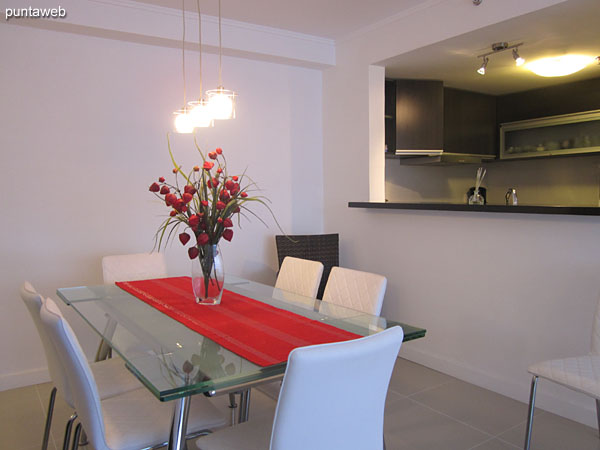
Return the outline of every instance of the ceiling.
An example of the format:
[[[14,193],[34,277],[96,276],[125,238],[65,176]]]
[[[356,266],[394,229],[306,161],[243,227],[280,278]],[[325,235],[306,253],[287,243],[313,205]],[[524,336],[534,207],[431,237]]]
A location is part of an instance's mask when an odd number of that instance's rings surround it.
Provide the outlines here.
[[[524,42],[519,49],[520,56],[529,61],[543,57],[574,53],[586,54],[592,56],[600,55],[600,0],[571,0],[566,2],[487,27],[444,41],[403,54],[382,62],[386,67],[386,76],[392,78],[411,78],[443,80],[445,86],[497,95],[520,91],[585,79],[600,77],[600,65],[592,64],[580,72],[566,77],[546,78],[537,76],[523,67],[516,67],[510,50],[490,56],[486,75],[482,76],[475,72],[483,60],[476,55],[491,52],[491,43],[506,41],[510,44]]]
[[[337,39],[366,26],[370,25],[418,5],[423,0],[378,0],[372,1],[356,0],[222,0],[221,5],[223,18],[235,20],[333,39]],[[200,0],[201,13],[213,16],[218,16],[218,0]],[[172,8],[181,9],[181,0],[135,0],[139,2]],[[186,11],[197,12],[197,2],[193,0],[184,0]]]

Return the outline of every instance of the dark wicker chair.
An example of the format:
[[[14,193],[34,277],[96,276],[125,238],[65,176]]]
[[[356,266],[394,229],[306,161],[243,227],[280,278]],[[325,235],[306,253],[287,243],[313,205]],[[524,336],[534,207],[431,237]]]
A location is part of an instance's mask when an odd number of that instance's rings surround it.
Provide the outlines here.
[[[289,256],[322,262],[324,266],[322,277],[317,295],[317,298],[321,299],[332,267],[339,266],[339,234],[325,234],[321,235],[275,235],[279,264],[280,268],[285,257]]]

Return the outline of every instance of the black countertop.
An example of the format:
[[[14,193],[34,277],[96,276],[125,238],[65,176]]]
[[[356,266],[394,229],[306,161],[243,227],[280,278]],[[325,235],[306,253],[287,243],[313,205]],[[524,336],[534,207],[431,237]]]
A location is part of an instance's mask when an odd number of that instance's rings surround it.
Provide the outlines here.
[[[407,203],[385,202],[349,202],[348,207],[353,208],[396,209],[419,210],[463,211],[476,212],[505,213],[542,214],[577,215],[596,215],[600,216],[600,207],[564,206],[546,206],[524,205],[513,206],[499,205],[475,205],[444,203]]]

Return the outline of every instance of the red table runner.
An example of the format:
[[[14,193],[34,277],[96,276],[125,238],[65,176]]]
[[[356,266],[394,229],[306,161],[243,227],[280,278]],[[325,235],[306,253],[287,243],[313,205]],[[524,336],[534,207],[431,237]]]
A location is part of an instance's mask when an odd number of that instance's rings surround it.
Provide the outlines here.
[[[233,352],[260,366],[267,366],[287,361],[289,353],[295,348],[303,346],[355,339],[362,336],[272,306],[227,290],[223,292],[221,305],[197,305],[192,290],[190,277],[169,278],[124,282],[117,282],[116,285],[191,329],[207,337]]]

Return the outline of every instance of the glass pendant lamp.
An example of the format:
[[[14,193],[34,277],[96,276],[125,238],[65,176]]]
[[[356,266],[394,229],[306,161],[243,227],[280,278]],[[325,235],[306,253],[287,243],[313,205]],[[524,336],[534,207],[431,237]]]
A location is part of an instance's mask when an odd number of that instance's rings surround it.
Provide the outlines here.
[[[208,103],[208,101],[203,98],[202,81],[202,46],[201,13],[199,0],[197,0],[198,22],[199,46],[199,92],[200,92],[198,100],[189,102],[188,104],[191,108],[190,117],[194,127],[202,128],[214,126],[214,122],[211,109]]]
[[[184,0],[182,0],[182,25],[183,23],[182,32],[182,64],[183,86],[183,103],[184,107],[174,112],[175,118],[174,125],[176,133],[193,133],[194,126],[191,119],[190,110],[187,106],[186,101],[186,89],[185,66],[185,15]]]
[[[225,89],[222,82],[222,50],[221,27],[221,0],[219,0],[219,16],[218,20],[219,38],[219,71],[218,76],[219,84],[217,88],[206,92],[208,100],[208,104],[214,119],[223,120],[235,118],[235,100],[237,95],[234,91]]]

